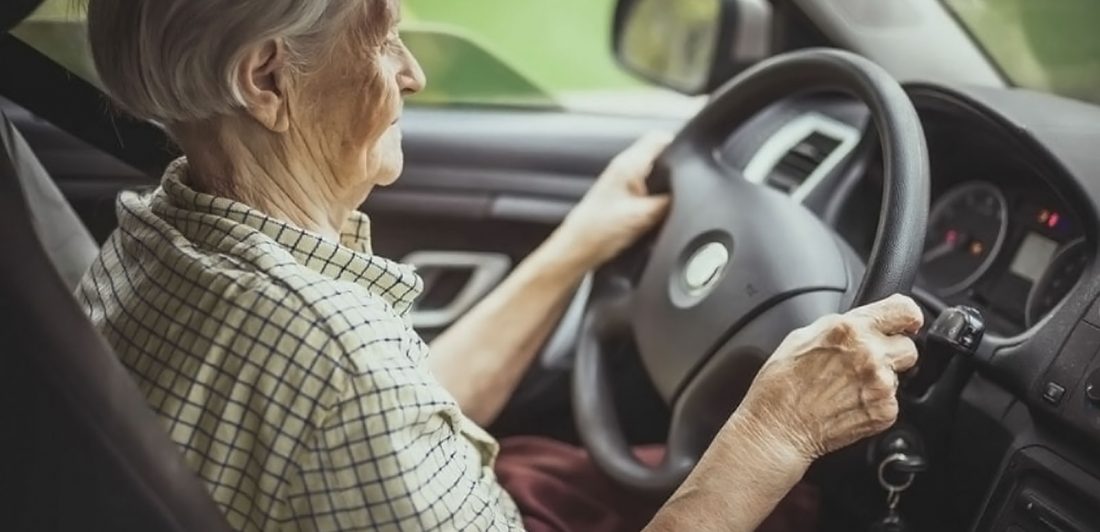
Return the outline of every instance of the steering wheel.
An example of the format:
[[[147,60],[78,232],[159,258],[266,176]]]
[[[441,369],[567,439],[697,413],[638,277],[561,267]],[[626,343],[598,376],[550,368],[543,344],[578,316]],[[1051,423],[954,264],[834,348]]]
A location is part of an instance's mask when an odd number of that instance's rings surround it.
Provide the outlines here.
[[[788,333],[825,315],[911,290],[925,238],[930,197],[930,172],[926,142],[919,118],[906,93],[888,73],[870,61],[846,51],[812,49],[778,56],[752,67],[719,90],[701,112],[687,124],[657,161],[649,180],[650,190],[672,192],[672,208],[637,281],[603,284],[590,301],[580,335],[572,384],[572,398],[579,434],[595,463],[616,482],[640,491],[667,495],[684,481],[715,434],[742,399],[760,367]],[[881,218],[867,267],[834,231],[803,206],[775,190],[749,182],[716,156],[722,145],[738,126],[774,103],[798,93],[840,91],[861,99],[868,107],[878,131],[885,167]],[[647,375],[672,411],[665,458],[651,466],[636,459],[622,432],[610,387],[608,347],[632,336]]]

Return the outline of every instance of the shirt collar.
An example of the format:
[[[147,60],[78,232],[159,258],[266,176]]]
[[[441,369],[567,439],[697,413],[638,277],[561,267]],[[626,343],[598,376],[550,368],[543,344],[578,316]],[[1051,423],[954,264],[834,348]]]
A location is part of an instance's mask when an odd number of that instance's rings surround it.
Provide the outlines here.
[[[214,215],[242,224],[262,233],[290,252],[297,262],[327,277],[360,285],[389,302],[399,314],[405,315],[423,289],[423,282],[412,266],[401,264],[372,254],[369,217],[360,212],[353,212],[341,230],[341,242],[337,243],[289,223],[276,219],[240,202],[195,191],[183,182],[188,169],[186,158],[180,158],[169,165],[162,181],[163,198],[176,208]]]

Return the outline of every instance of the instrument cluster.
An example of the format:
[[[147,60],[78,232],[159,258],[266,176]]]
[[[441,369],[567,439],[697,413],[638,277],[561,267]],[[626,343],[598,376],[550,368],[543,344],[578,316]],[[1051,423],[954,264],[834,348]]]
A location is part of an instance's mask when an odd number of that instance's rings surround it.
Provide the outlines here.
[[[916,285],[949,304],[971,304],[993,313],[1020,329],[1035,325],[1062,301],[1082,275],[1091,256],[1082,228],[1070,210],[1040,192],[1026,188],[1005,189],[993,182],[981,179],[958,182],[936,197],[930,212],[929,229]]]

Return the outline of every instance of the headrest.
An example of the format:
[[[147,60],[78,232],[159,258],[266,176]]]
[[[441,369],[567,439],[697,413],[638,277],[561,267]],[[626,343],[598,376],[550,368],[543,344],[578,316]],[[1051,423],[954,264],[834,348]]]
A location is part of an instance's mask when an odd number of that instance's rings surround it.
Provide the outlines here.
[[[17,26],[21,21],[32,13],[39,5],[43,3],[43,0],[2,0],[0,3],[0,32],[5,32]]]

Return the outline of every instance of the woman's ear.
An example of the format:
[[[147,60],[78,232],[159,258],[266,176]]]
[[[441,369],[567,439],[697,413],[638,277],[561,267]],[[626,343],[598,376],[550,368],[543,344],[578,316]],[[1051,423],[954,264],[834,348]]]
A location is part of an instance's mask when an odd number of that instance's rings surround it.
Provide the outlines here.
[[[271,39],[251,49],[246,55],[238,68],[237,79],[247,110],[251,116],[271,131],[282,133],[289,129],[289,101],[287,67],[287,51],[283,41]]]

